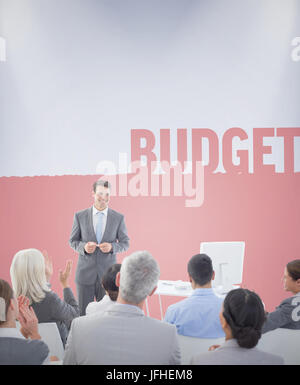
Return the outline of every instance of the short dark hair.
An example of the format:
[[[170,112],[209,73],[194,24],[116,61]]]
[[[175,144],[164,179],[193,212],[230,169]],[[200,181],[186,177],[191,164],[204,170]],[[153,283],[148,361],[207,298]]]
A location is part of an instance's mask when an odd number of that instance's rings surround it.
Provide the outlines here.
[[[204,254],[197,254],[192,257],[188,263],[188,273],[193,280],[194,280],[196,284],[202,286],[206,284],[211,281],[213,273],[213,270],[211,258],[208,255]]]
[[[102,186],[106,188],[111,188],[111,185],[109,181],[100,179],[96,181],[93,184],[93,191],[96,192],[97,186]]]
[[[2,279],[0,279],[0,297],[2,297],[4,299],[5,303],[5,315],[7,315],[8,308],[10,304],[11,299],[14,297],[14,294],[12,289],[8,282]],[[0,321],[0,325],[4,323],[6,321]]]
[[[118,295],[119,289],[115,284],[116,278],[117,273],[120,272],[121,266],[121,264],[112,264],[114,265],[110,266],[102,277],[102,285],[107,292],[109,296],[112,301],[116,301]]]
[[[300,279],[300,260],[298,259],[296,260],[294,260],[288,263],[286,266],[288,273],[293,280],[296,281],[299,279]]]
[[[246,289],[238,288],[230,291],[226,296],[223,303],[223,315],[231,330],[233,336],[237,341],[240,347],[247,348],[252,348],[256,346],[261,336],[261,330],[266,318],[264,306],[259,296],[254,292]]]

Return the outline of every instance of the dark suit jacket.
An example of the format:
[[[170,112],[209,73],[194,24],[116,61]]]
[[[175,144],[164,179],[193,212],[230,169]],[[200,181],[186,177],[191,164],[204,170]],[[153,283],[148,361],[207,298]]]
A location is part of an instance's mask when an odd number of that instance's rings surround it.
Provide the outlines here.
[[[112,251],[109,253],[102,253],[98,246],[93,254],[88,254],[85,252],[84,247],[87,242],[94,242],[98,243],[93,225],[93,216],[92,211],[93,207],[89,208],[75,213],[74,218],[73,225],[69,242],[70,246],[79,254],[79,258],[76,271],[76,282],[83,285],[91,285],[95,283],[98,275],[100,281],[102,276],[110,266],[116,262],[116,254],[127,250],[129,246],[129,239],[123,215],[109,208],[108,209],[106,226],[101,243],[107,242],[112,244]]]
[[[32,307],[35,312],[38,319],[39,323],[52,322],[56,322],[59,330],[63,345],[65,345],[68,335],[72,320],[80,315],[79,308],[78,304],[70,288],[64,288],[63,291],[64,300],[62,301],[56,293],[52,291],[46,292],[46,296],[41,302],[37,303],[33,302]]]

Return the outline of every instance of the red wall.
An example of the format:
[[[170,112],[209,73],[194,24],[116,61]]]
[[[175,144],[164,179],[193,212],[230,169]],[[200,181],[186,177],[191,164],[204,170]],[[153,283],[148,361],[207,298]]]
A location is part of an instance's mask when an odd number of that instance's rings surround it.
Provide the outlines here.
[[[269,311],[279,304],[282,299],[290,295],[283,290],[281,280],[285,264],[289,261],[300,257],[300,239],[299,235],[300,223],[300,178],[299,174],[286,175],[276,174],[267,176],[247,175],[209,174],[205,179],[205,189],[204,204],[198,208],[184,208],[185,197],[111,197],[110,207],[124,214],[131,242],[129,250],[118,257],[120,262],[127,255],[136,250],[149,250],[158,261],[161,269],[161,279],[187,280],[186,264],[190,257],[199,251],[201,241],[245,241],[245,252],[243,286],[256,291],[261,297]],[[60,296],[62,292],[58,279],[58,269],[64,268],[66,259],[73,258],[74,264],[71,279],[71,286],[76,294],[74,278],[77,260],[76,254],[68,245],[74,212],[92,205],[91,187],[97,176],[42,176],[38,177],[0,177],[1,277],[10,282],[9,270],[12,257],[18,250],[31,247],[47,250],[53,261],[54,269],[52,287]],[[158,298],[155,296],[149,300],[151,316],[159,317]],[[171,303],[180,298],[163,298],[164,309]]]

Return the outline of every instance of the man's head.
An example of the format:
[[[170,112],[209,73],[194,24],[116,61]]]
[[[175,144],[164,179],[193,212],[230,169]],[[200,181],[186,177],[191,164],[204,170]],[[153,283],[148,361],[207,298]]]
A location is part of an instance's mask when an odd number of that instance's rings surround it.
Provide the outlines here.
[[[160,270],[158,264],[148,251],[137,251],[123,260],[120,272],[117,276],[117,284],[119,284],[119,295],[122,300],[130,304],[139,305],[145,300],[147,296],[153,294],[157,285],[160,273]]]
[[[112,301],[116,301],[118,295],[119,289],[116,285],[116,276],[119,271],[120,271],[121,265],[122,264],[112,264],[114,265],[110,266],[102,277],[102,285],[105,290]]]
[[[204,286],[209,285],[212,279],[214,279],[214,273],[211,258],[205,254],[197,254],[192,257],[188,263],[188,273],[192,281],[194,281],[195,285],[195,286],[200,287]]]
[[[0,279],[0,327],[5,327],[2,325],[4,325],[8,322],[14,321],[18,318],[19,314],[18,307],[18,303],[14,295],[14,293],[8,282],[4,280]]]
[[[110,197],[110,187],[111,187],[109,182],[101,179],[100,179],[93,183],[93,191],[94,205],[97,209],[101,211],[105,209],[108,205]]]

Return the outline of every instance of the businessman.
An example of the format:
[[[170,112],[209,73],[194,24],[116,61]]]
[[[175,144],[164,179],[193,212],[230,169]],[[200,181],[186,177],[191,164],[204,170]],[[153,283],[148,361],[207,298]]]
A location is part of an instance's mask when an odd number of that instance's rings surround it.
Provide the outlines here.
[[[76,282],[78,299],[80,311],[80,315],[85,315],[85,310],[88,304],[95,300],[100,301],[105,293],[101,283],[102,276],[110,266],[116,263],[116,254],[127,250],[129,246],[129,239],[123,215],[115,211],[108,207],[110,196],[110,183],[100,179],[93,184],[93,196],[94,202],[93,206],[84,210],[75,213],[69,244],[79,255],[75,278]]]
[[[148,251],[138,251],[123,259],[120,272],[116,276],[116,284],[119,288],[118,298],[115,304],[108,308],[104,314],[97,313],[84,317],[78,317],[73,320],[66,347],[63,363],[67,365],[169,365],[180,365],[181,361],[179,342],[175,326],[144,315],[143,309],[146,298],[155,292],[160,274],[160,270],[157,262]]]

